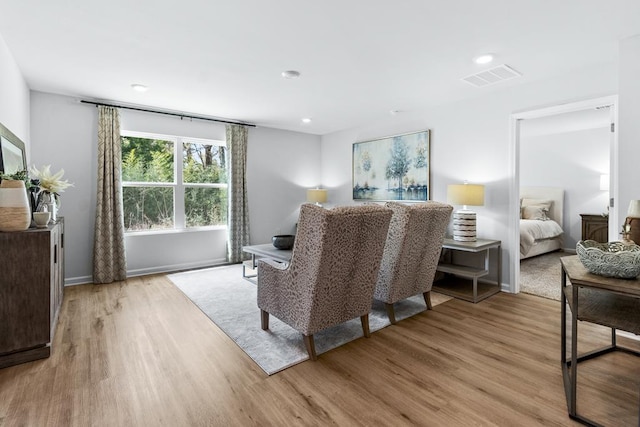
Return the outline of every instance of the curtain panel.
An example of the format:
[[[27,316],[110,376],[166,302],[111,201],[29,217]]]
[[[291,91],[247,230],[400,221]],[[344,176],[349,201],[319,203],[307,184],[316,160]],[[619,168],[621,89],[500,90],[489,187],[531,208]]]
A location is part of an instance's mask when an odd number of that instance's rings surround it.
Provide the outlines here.
[[[242,246],[249,245],[249,217],[246,186],[246,172],[247,150],[248,131],[246,127],[241,125],[226,125],[226,141],[228,156],[227,165],[228,171],[228,211],[227,262],[236,263],[247,259],[247,255],[243,253]]]
[[[119,109],[112,107],[98,106],[98,166],[97,199],[93,258],[93,277],[94,283],[108,283],[126,279],[126,262],[124,240],[124,228],[121,177],[121,155],[120,122]]]

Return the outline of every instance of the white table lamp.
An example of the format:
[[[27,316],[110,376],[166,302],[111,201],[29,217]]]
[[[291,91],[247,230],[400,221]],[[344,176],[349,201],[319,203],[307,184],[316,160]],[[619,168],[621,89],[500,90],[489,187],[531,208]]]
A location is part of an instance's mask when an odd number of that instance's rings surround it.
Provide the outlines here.
[[[477,241],[476,226],[476,213],[468,209],[467,206],[484,206],[484,185],[472,184],[458,184],[448,185],[447,192],[447,202],[453,205],[462,205],[464,209],[455,211],[453,215],[453,237],[455,241],[472,242]]]

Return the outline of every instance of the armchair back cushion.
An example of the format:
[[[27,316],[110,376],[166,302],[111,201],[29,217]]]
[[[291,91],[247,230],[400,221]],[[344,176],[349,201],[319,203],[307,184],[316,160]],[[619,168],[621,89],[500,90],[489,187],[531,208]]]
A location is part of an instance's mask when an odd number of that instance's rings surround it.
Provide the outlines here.
[[[301,208],[291,262],[287,268],[278,268],[266,262],[259,262],[258,287],[258,308],[275,316],[304,334],[309,335],[326,328],[369,313],[391,216],[391,209],[376,205],[361,205],[327,209],[306,203]]]
[[[408,205],[395,202],[389,202],[385,205],[394,211],[389,229],[380,270],[374,295],[375,299],[391,304],[414,295],[431,291],[436,269],[439,259],[444,238],[453,208],[447,204],[432,201],[424,203]]]

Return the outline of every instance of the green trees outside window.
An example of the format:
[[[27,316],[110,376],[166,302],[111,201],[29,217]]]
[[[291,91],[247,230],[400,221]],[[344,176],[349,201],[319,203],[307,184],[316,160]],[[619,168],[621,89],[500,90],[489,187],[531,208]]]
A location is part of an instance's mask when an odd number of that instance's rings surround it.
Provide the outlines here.
[[[143,137],[135,134],[122,136],[122,158],[123,202],[126,231],[160,230],[165,229],[214,226],[226,225],[227,213],[227,188],[225,147],[216,141],[207,141],[182,138]]]

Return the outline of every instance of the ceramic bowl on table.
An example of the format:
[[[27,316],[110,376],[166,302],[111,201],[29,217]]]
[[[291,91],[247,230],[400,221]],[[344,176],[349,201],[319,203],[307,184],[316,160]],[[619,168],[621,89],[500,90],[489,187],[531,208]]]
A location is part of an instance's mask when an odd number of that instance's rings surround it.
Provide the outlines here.
[[[276,235],[272,237],[273,246],[278,249],[284,250],[288,250],[292,248],[295,240],[295,235]]]
[[[640,273],[640,246],[633,244],[628,244],[621,242],[615,242],[601,243],[591,240],[580,240],[576,246],[576,251],[581,262],[589,272],[602,276],[608,277],[628,279],[635,279]]]

